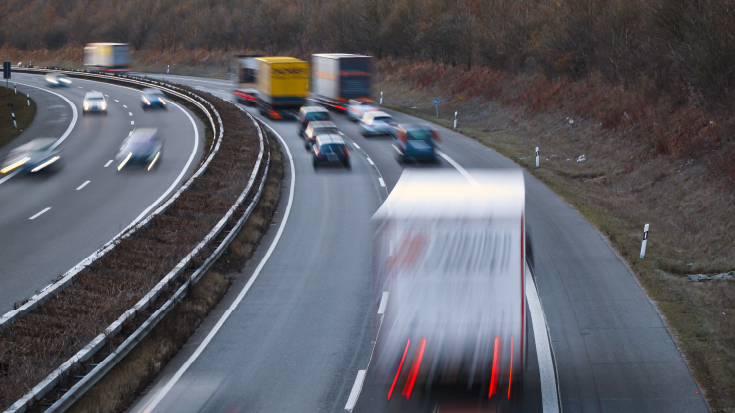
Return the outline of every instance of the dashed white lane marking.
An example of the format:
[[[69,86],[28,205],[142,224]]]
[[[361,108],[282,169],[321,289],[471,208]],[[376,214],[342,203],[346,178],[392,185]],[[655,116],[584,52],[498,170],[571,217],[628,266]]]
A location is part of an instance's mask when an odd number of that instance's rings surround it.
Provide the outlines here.
[[[387,305],[388,295],[389,297],[389,292],[385,291],[387,292],[383,292],[383,293],[379,307],[378,312],[379,315],[384,313]]]
[[[123,107],[126,108],[128,108],[126,107],[128,106],[123,104]]]
[[[375,166],[375,165],[371,158],[369,156],[367,159],[369,163],[373,166]]]
[[[131,125],[134,125],[134,121],[131,121]]]
[[[119,103],[119,101],[117,100],[113,100],[117,103]]]
[[[354,141],[353,144],[357,149],[361,149]]]
[[[380,184],[382,187],[386,187],[386,185],[382,177],[379,177],[378,179],[380,183]]]
[[[113,161],[113,160],[109,160],[104,166],[106,169]]]
[[[82,189],[91,182],[88,180],[78,187],[75,189],[78,191]]]
[[[293,157],[288,146],[285,141],[273,128],[266,124],[279,139],[289,158],[291,174],[291,179],[288,202],[279,228],[269,248],[250,278],[235,300],[220,318],[216,324],[197,348],[195,351],[151,401],[143,410],[147,412],[153,412],[156,407],[163,399],[188,369],[205,349],[229,317],[236,309],[242,301],[264,267],[278,244],[286,225],[292,208],[295,189],[295,179],[296,175]]]
[[[218,90],[222,92],[227,92],[225,90],[219,89]]]
[[[129,116],[133,116],[132,112],[129,112]]]
[[[366,370],[359,370],[356,377],[354,384],[346,404],[345,406],[345,410],[352,411],[354,408],[362,388],[366,374]]]
[[[109,98],[109,95],[105,94],[104,96]]]
[[[84,87],[78,86],[78,88],[82,89]]]
[[[35,219],[46,212],[52,208],[50,207],[48,207],[46,208],[34,215],[29,218],[29,220],[33,220]]]
[[[98,92],[95,90],[91,90],[91,92],[96,92],[94,93]]]

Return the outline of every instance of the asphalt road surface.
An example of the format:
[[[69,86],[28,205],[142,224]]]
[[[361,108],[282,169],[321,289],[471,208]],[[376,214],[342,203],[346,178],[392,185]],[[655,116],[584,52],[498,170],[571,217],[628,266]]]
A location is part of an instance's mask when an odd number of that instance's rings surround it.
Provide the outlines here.
[[[150,207],[163,201],[162,195],[172,193],[193,171],[202,155],[203,127],[199,119],[181,106],[172,103],[167,111],[142,111],[139,91],[115,85],[72,78],[71,87],[49,89],[41,75],[13,73],[13,81],[18,83],[18,93],[29,93],[39,110],[32,125],[15,140],[0,151],[0,160],[12,149],[35,138],[44,137],[65,138],[60,145],[62,168],[55,174],[0,176],[0,315],[12,309],[14,303],[30,297],[100,248],[140,216],[152,211]],[[132,130],[140,127],[157,127],[165,143],[163,154],[158,168],[148,172],[144,170],[124,170],[119,173],[113,160],[119,146]],[[108,116],[92,114],[82,116],[82,101],[85,93],[93,90],[101,92],[108,96]]]
[[[314,170],[293,122],[269,122],[285,141],[294,159],[295,170],[288,170],[281,203],[274,224],[226,297],[148,390],[131,408],[131,412],[197,412],[344,411],[355,400],[355,412],[432,411],[477,411],[472,403],[457,401],[458,394],[431,394],[414,402],[397,399],[387,402],[387,385],[371,376],[368,362],[380,321],[376,314],[380,298],[371,293],[371,233],[368,220],[397,181],[403,168],[395,159],[390,137],[363,138],[343,115],[334,114],[335,121],[353,145],[353,169],[334,168]],[[559,404],[564,412],[708,412],[708,407],[660,316],[629,269],[601,235],[570,206],[526,172],[527,214],[533,235],[538,293],[544,316],[533,318],[532,353],[524,386],[523,412],[554,411]],[[516,168],[513,162],[477,142],[441,127],[443,158],[439,165],[409,167],[464,168]],[[228,98],[229,82],[210,79],[162,76]],[[399,123],[421,121],[399,113],[393,113]],[[550,338],[555,364],[543,355]],[[293,198],[289,196],[290,184],[294,187]],[[364,381],[356,380],[365,369]],[[558,378],[558,402],[554,396]]]

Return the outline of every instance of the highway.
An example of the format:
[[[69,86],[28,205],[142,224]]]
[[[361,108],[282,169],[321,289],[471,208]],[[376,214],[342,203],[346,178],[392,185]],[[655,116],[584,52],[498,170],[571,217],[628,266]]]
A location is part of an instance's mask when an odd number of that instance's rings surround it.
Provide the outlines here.
[[[272,227],[228,294],[130,412],[226,411],[230,412],[351,411],[360,412],[437,411],[467,411],[467,407],[451,397],[387,401],[388,384],[374,379],[369,368],[370,354],[381,321],[377,314],[380,297],[371,290],[371,232],[368,220],[397,181],[403,168],[396,162],[389,138],[363,138],[344,116],[335,114],[334,119],[352,145],[353,169],[334,168],[314,170],[293,122],[267,122],[282,136],[293,159],[294,169],[287,168],[281,204]],[[555,411],[557,378],[559,403],[563,412],[708,412],[708,407],[663,320],[627,266],[599,232],[562,199],[526,172],[527,214],[533,235],[539,301],[527,296],[530,306],[536,300],[546,317],[533,317],[532,343],[524,389],[523,412]],[[409,167],[450,168],[516,168],[513,162],[477,142],[441,127],[443,158],[439,165]],[[208,79],[162,76],[228,98],[229,82]],[[401,113],[392,113],[399,122],[419,121]],[[355,385],[360,370],[367,370],[364,381]],[[556,366],[544,355],[551,346]]]
[[[55,174],[23,175],[6,174],[0,177],[0,284],[0,315],[12,309],[14,303],[30,297],[100,248],[135,220],[148,214],[169,195],[192,173],[203,153],[203,125],[193,114],[179,105],[172,103],[167,111],[142,111],[139,91],[121,86],[73,78],[71,87],[50,89],[41,75],[13,73],[12,81],[17,82],[19,93],[28,93],[37,104],[38,112],[32,125],[10,144],[0,150],[0,160],[15,147],[39,137],[64,138],[60,144],[62,168]],[[143,170],[118,170],[113,160],[119,146],[132,130],[141,127],[157,127],[165,143],[163,155],[158,168],[147,173]],[[90,114],[82,117],[82,101],[85,93],[93,90],[105,93],[108,101],[108,115]]]

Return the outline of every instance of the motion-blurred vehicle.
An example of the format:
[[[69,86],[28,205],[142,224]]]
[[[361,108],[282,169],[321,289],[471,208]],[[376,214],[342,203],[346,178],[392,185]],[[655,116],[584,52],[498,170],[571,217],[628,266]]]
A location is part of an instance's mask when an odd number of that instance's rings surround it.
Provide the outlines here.
[[[351,99],[369,99],[371,95],[372,71],[372,57],[361,55],[334,53],[336,54],[312,54],[312,80],[311,84],[312,90],[312,98],[332,109],[345,112],[347,102]]]
[[[316,136],[320,134],[330,133],[334,133],[339,134],[339,130],[334,122],[328,121],[311,121],[305,130],[304,137],[306,141],[305,145],[308,151],[310,149],[312,144],[316,143]]]
[[[143,110],[154,109],[158,108],[166,110],[167,108],[166,96],[160,89],[154,88],[144,88],[141,97],[141,102]]]
[[[358,123],[361,134],[364,136],[385,135],[394,136],[396,131],[397,125],[391,115],[381,111],[366,111]]]
[[[123,43],[88,43],[84,49],[84,62],[85,68],[92,70],[113,71],[129,71],[131,62],[131,45]]]
[[[430,124],[424,123],[415,123],[413,124],[402,124],[398,125],[394,138],[394,148],[397,152],[398,162],[403,162],[411,160],[418,161],[429,161],[433,162],[437,161],[436,150],[440,142],[440,136],[438,130]]]
[[[303,137],[306,129],[311,121],[330,121],[331,119],[329,112],[327,109],[321,106],[304,106],[300,108],[298,116],[299,127],[298,135]]]
[[[102,92],[86,92],[83,102],[83,115],[86,115],[91,112],[95,113],[99,113],[107,115],[107,102]]]
[[[264,56],[260,55],[237,55],[232,59],[231,74],[231,80],[234,86],[233,93],[237,102],[252,106],[258,102],[257,93],[257,75],[259,67],[259,63],[256,59]]]
[[[387,398],[411,397],[412,392],[426,397],[439,383],[443,388],[453,385],[465,390],[473,390],[476,402],[499,407],[498,411],[516,410],[518,406],[527,358],[527,317],[524,284],[534,265],[529,261],[525,225],[525,192],[523,174],[518,170],[490,171],[471,170],[463,174],[452,170],[425,170],[407,169],[372,219],[374,226],[374,292],[377,300],[383,299],[384,316],[374,355],[375,375],[390,387]]]
[[[350,167],[349,151],[342,137],[336,133],[328,133],[326,134],[321,134],[316,136],[316,142],[312,145],[313,165],[315,169],[322,164],[334,164],[339,163],[348,168]]]
[[[294,119],[293,111],[298,109],[305,103],[308,91],[309,73],[308,63],[299,59],[288,57],[243,57],[236,60],[238,71],[238,85],[234,93],[237,100],[253,103],[257,106],[261,114],[275,120],[282,119]]]
[[[367,111],[378,111],[380,110],[373,100],[369,99],[354,99],[350,100],[346,112],[349,120],[354,121],[358,121],[362,118],[363,114]]]
[[[0,173],[5,174],[15,171],[24,173],[55,172],[60,166],[60,152],[54,145],[58,139],[50,138],[38,138],[21,146],[12,150],[8,155],[0,168]]]
[[[156,128],[141,128],[133,131],[131,135],[124,140],[115,157],[118,171],[126,167],[137,166],[150,171],[153,167],[157,168],[160,163],[163,147],[163,141],[160,137]]]
[[[50,72],[46,74],[45,79],[49,86],[56,87],[67,87],[71,84],[71,80],[64,74],[56,72]]]

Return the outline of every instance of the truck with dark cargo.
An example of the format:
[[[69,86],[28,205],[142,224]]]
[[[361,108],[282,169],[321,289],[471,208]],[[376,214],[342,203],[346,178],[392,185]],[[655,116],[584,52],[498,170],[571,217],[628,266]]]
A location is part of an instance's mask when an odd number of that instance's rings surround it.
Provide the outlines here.
[[[358,99],[371,100],[372,74],[372,57],[363,55],[345,54],[312,54],[311,95],[313,99],[326,106],[339,111],[345,111],[349,101]]]

